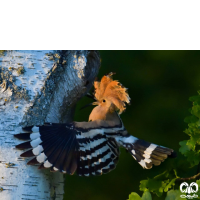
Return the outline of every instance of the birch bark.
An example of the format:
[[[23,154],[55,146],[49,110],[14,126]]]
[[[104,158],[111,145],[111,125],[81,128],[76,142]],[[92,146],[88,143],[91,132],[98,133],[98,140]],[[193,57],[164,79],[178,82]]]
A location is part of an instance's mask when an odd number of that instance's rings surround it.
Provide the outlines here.
[[[27,161],[18,156],[23,153],[13,147],[21,142],[14,138],[13,135],[19,133],[21,127],[35,125],[41,125],[45,122],[63,123],[72,121],[75,104],[91,87],[100,67],[100,60],[98,52],[94,51],[46,51],[10,51],[0,52],[0,200],[28,200],[53,199],[58,200],[63,199],[64,189],[64,181],[63,176],[60,172],[52,173],[48,170],[38,170],[36,166],[26,166]]]

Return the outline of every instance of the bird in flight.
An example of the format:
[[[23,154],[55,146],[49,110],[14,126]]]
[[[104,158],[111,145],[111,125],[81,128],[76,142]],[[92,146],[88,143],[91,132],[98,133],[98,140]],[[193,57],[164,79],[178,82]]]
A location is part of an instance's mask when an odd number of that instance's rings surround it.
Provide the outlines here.
[[[88,122],[76,122],[60,124],[52,123],[46,123],[41,126],[22,127],[21,133],[15,135],[16,138],[29,141],[20,144],[16,146],[17,149],[28,150],[20,155],[22,157],[33,157],[27,164],[30,165],[39,165],[39,169],[50,168],[51,172],[59,171],[63,173],[72,174],[76,173],[80,176],[100,175],[109,172],[115,168],[118,161],[120,152],[119,148],[121,147],[125,148],[140,165],[145,169],[150,169],[153,165],[157,166],[169,156],[173,157],[174,153],[172,149],[157,145],[137,138],[129,134],[125,128],[119,115],[126,109],[126,104],[130,103],[130,98],[125,87],[124,87],[117,81],[112,78],[113,72],[107,75],[102,77],[101,81],[94,81],[94,96],[95,102],[91,103],[95,106],[90,115]]]

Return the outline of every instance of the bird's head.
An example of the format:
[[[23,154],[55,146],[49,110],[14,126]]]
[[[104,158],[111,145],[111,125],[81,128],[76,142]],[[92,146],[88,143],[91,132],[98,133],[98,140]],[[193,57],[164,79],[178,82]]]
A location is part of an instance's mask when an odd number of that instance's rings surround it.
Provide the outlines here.
[[[113,80],[112,77],[113,73],[111,73],[107,75],[102,77],[101,81],[95,81],[94,84],[95,91],[94,96],[96,101],[92,105],[97,105],[93,110],[91,114],[90,115],[90,119],[88,120],[95,120],[98,118],[103,119],[101,118],[105,118],[107,114],[110,114],[116,111],[120,114],[126,109],[126,104],[124,103],[130,103],[130,98],[127,92],[127,88],[123,87],[117,80]]]

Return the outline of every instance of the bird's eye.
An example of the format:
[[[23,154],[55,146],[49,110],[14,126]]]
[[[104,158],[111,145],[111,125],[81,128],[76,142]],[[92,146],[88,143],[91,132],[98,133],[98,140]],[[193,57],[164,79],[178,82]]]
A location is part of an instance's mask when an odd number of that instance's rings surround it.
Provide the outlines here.
[[[104,98],[103,100],[104,104],[106,101]]]

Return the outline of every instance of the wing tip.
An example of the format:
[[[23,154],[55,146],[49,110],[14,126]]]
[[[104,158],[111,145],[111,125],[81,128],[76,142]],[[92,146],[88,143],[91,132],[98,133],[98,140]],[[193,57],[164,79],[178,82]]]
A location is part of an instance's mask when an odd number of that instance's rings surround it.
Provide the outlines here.
[[[176,158],[177,156],[177,152],[176,152],[172,150],[171,154],[167,156],[170,158]]]
[[[36,157],[32,159],[26,164],[29,165],[34,165],[39,164],[39,163],[36,158]]]
[[[20,157],[31,157],[35,156],[32,151],[32,150],[33,149],[29,150],[21,154]]]
[[[20,134],[15,134],[14,137],[21,140],[30,140],[30,134],[32,133],[18,133]]]
[[[22,143],[20,144],[15,146],[16,148],[22,150],[32,148],[32,145],[31,147],[30,142],[24,142],[26,143]]]

